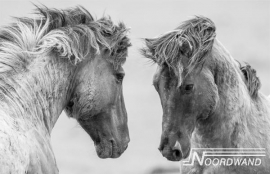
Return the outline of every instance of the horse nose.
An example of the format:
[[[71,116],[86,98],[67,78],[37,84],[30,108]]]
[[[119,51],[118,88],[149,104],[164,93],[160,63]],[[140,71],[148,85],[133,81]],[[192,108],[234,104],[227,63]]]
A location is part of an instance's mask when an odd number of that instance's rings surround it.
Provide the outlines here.
[[[177,141],[176,142],[173,148],[172,147],[173,157],[176,159],[181,159],[183,155],[182,156],[182,151],[180,143]]]

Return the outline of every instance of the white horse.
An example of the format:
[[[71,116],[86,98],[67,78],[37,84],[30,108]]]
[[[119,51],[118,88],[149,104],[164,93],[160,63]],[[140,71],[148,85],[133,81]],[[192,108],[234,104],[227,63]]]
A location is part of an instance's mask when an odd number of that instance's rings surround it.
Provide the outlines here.
[[[39,15],[38,19],[24,18],[18,18],[16,23],[0,29],[0,174],[56,174],[58,171],[50,141],[50,134],[61,112],[66,109],[68,115],[76,119],[91,137],[95,144],[98,156],[102,158],[117,158],[124,152],[129,141],[129,136],[127,124],[127,116],[122,93],[122,82],[124,75],[122,65],[126,59],[129,40],[126,35],[127,31],[123,23],[115,26],[109,18],[102,18],[95,21],[88,11],[81,7],[63,10],[49,9],[45,7],[38,7],[36,11]]]

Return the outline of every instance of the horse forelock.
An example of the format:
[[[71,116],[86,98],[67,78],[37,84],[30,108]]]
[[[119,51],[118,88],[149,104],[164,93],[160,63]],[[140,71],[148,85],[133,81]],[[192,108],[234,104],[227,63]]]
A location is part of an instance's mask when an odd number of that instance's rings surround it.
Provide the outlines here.
[[[145,39],[146,47],[141,49],[141,53],[147,58],[149,58],[160,66],[165,63],[170,67],[176,72],[180,71],[179,76],[184,68],[187,72],[191,72],[195,66],[203,62],[207,56],[204,56],[211,51],[216,34],[215,31],[215,24],[209,19],[205,17],[200,16],[196,16],[195,18],[188,20],[184,22],[178,27],[174,30],[164,34],[158,37],[150,39]],[[184,66],[181,62],[183,56],[187,56],[189,60],[188,65]]]
[[[81,61],[90,53],[100,54],[102,48],[106,48],[110,51],[111,55],[109,59],[113,63],[118,65],[123,63],[123,58],[127,53],[127,48],[130,44],[127,34],[128,30],[122,22],[115,26],[109,16],[96,20],[95,20],[87,10],[80,6],[64,10],[51,9],[44,6],[36,8],[37,19],[31,18],[16,18],[17,22],[9,26],[0,29],[0,73],[12,70],[19,71],[23,70],[31,61],[34,58],[41,54],[47,54],[51,52],[56,52],[59,56],[68,58],[71,62],[75,64]]]

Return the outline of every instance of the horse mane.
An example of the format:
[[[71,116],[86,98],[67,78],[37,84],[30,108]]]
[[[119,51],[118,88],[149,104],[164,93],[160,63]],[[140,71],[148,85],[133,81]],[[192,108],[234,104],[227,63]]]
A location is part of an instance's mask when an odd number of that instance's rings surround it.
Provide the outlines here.
[[[15,18],[17,22],[0,29],[0,73],[14,72],[18,72],[22,70],[26,70],[26,68],[33,58],[38,56],[41,54],[48,54],[52,52],[56,53],[61,57],[66,57],[74,64],[76,64],[84,59],[88,53],[100,54],[102,48],[109,50],[110,56],[109,60],[116,66],[123,63],[127,54],[127,49],[130,45],[129,39],[127,38],[126,34],[128,30],[121,21],[118,25],[114,25],[110,17],[102,17],[101,19],[95,20],[87,10],[80,6],[73,8],[63,10],[51,9],[44,6],[40,7],[37,6],[35,13],[38,15],[38,19],[28,18]]]
[[[249,64],[244,65],[246,66],[241,66],[240,69],[242,72],[245,78],[245,80],[244,80],[250,95],[253,99],[256,99],[258,96],[258,90],[260,89],[261,85],[261,83],[259,79],[256,74],[256,70],[252,68]]]
[[[150,39],[145,39],[146,47],[141,49],[141,53],[147,58],[149,58],[159,65],[161,65],[165,63],[176,71],[183,70],[181,63],[182,56],[185,56],[189,58],[188,66],[184,68],[186,68],[189,72],[198,64],[203,62],[206,54],[211,51],[216,34],[215,31],[215,26],[213,22],[209,19],[205,17],[200,16],[196,16],[195,18],[185,21],[178,27],[174,30],[164,34],[158,37]]]
[[[166,63],[170,69],[171,67],[177,75],[181,74],[181,73],[185,68],[187,73],[191,72],[194,68],[197,65],[204,62],[207,56],[205,55],[211,52],[214,42],[216,34],[215,32],[216,28],[214,23],[209,19],[205,17],[200,16],[196,16],[189,20],[185,21],[179,26],[174,30],[164,34],[158,37],[149,39],[150,38],[145,39],[146,47],[142,48],[141,52],[146,58],[150,58],[154,62],[161,66]],[[256,71],[249,65],[243,66],[240,65],[242,73],[244,74],[245,79],[245,83],[248,89],[250,95],[253,99],[257,98],[258,92],[260,88],[261,84],[259,79],[256,75]],[[183,67],[181,61],[184,56],[189,59],[187,67]],[[181,81],[177,84],[180,85]]]

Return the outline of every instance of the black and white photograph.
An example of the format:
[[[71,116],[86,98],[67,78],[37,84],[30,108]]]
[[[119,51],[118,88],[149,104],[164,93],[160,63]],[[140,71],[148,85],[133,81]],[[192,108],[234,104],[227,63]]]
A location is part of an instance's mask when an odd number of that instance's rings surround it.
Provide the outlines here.
[[[270,0],[42,0],[0,0],[0,174],[270,174]]]

